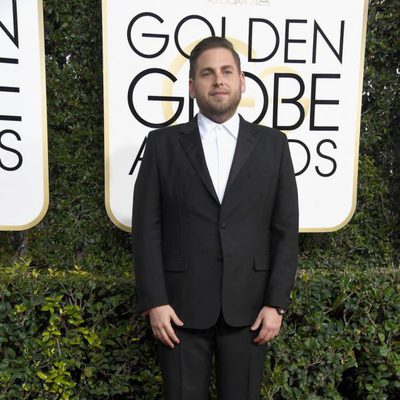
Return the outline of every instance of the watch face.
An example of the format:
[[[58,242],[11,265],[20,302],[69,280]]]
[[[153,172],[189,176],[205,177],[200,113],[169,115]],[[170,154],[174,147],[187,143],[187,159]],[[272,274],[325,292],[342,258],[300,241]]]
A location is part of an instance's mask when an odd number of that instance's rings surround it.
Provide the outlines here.
[[[286,311],[284,308],[278,308],[280,307],[276,308],[277,311],[279,315],[283,315],[287,312]]]

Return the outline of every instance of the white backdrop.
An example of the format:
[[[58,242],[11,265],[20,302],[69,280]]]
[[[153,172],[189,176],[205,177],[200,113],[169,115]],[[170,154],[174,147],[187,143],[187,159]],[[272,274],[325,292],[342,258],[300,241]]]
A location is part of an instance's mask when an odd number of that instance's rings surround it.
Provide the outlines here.
[[[186,122],[198,110],[188,96],[188,61],[186,55],[199,40],[210,35],[225,36],[232,41],[240,55],[247,82],[247,88],[238,111],[248,120],[278,128],[288,135],[299,191],[301,231],[332,231],[344,226],[353,215],[356,204],[357,173],[363,66],[367,12],[367,0],[338,0],[334,2],[286,0],[180,0],[135,2],[128,0],[113,1],[103,0],[103,36],[104,70],[106,208],[111,220],[122,229],[130,231],[133,186],[139,169],[144,139],[150,130],[173,123]]]
[[[30,228],[39,222],[47,212],[48,200],[47,130],[43,19],[42,0],[23,1],[11,0],[0,0],[0,7],[0,230],[21,230]]]

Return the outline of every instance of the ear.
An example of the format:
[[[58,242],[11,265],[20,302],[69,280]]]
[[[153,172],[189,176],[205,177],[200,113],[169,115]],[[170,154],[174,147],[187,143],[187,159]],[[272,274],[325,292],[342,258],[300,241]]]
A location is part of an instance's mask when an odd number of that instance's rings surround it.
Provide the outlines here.
[[[194,83],[192,78],[190,78],[189,81],[189,94],[192,99],[195,99],[195,94]]]
[[[241,92],[244,93],[246,89],[246,84],[244,72],[241,72],[240,76],[240,80]]]

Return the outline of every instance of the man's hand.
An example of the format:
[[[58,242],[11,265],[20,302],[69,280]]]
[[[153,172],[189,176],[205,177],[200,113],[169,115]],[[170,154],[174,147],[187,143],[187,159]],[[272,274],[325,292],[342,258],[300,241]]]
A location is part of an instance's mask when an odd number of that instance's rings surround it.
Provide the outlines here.
[[[277,313],[276,309],[272,307],[264,306],[260,311],[257,318],[253,324],[250,329],[254,331],[258,329],[261,324],[261,329],[258,335],[254,340],[255,344],[262,345],[266,343],[278,335],[281,327],[283,317]]]
[[[174,348],[174,344],[179,344],[180,341],[176,335],[171,323],[171,321],[178,326],[182,326],[183,322],[179,319],[172,307],[168,305],[161,306],[150,309],[148,313],[153,333],[156,339],[160,340],[164,344],[170,347],[170,348]]]

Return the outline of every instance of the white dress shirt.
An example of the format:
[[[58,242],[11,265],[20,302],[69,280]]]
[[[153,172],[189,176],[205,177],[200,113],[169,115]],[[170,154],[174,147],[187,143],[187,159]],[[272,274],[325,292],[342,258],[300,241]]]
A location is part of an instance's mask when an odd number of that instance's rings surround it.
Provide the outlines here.
[[[237,113],[228,120],[222,124],[218,124],[212,121],[200,113],[198,115],[198,125],[205,158],[209,173],[220,203],[222,203],[233,159],[236,146],[239,129],[240,119]]]

